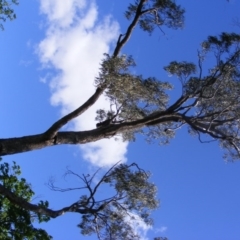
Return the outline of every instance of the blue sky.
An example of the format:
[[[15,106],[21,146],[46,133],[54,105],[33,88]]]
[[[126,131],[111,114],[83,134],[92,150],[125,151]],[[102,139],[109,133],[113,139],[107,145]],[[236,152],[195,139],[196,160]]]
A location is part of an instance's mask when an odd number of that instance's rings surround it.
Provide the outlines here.
[[[97,1],[71,0],[67,1],[47,0],[32,1],[26,0],[16,8],[17,17],[16,21],[4,23],[5,29],[0,35],[1,69],[2,86],[0,90],[1,138],[21,136],[43,132],[63,114],[77,107],[94,92],[94,79],[104,52],[111,53],[119,33],[124,33],[128,22],[123,18],[123,13],[130,1]],[[226,163],[222,158],[222,151],[216,143],[202,144],[195,138],[188,135],[186,128],[180,130],[168,146],[160,146],[156,143],[149,146],[140,135],[135,143],[122,143],[121,141],[107,140],[83,146],[60,146],[4,157],[6,161],[16,161],[21,166],[24,176],[32,185],[37,197],[35,201],[48,199],[52,208],[57,209],[69,204],[77,199],[80,193],[60,193],[52,192],[44,185],[51,175],[55,177],[59,186],[68,186],[79,183],[73,179],[66,182],[62,177],[67,166],[79,173],[92,173],[99,166],[108,166],[120,160],[137,163],[143,168],[152,172],[152,180],[159,188],[160,207],[153,215],[155,222],[154,228],[148,230],[142,226],[142,238],[151,239],[155,236],[166,236],[171,240],[209,240],[240,240],[240,186],[240,162]],[[186,9],[186,21],[183,29],[176,31],[164,28],[163,32],[158,29],[150,36],[137,28],[131,39],[123,49],[122,53],[132,54],[137,63],[136,73],[154,77],[173,83],[175,87],[171,94],[171,102],[180,95],[180,84],[177,79],[169,77],[163,69],[171,60],[183,60],[197,62],[197,50],[208,35],[215,35],[225,31],[239,32],[239,27],[234,26],[233,21],[239,14],[240,2],[236,0],[224,1],[192,1],[182,0],[177,2]],[[75,239],[83,239],[76,226],[81,216],[71,214],[66,215],[42,225],[56,240]],[[107,106],[106,100],[102,97],[94,109],[67,126],[66,129],[90,129],[94,127],[95,110],[101,106]],[[85,239],[97,239],[94,235]],[[213,63],[209,58],[208,65]],[[104,190],[100,194],[105,195]]]

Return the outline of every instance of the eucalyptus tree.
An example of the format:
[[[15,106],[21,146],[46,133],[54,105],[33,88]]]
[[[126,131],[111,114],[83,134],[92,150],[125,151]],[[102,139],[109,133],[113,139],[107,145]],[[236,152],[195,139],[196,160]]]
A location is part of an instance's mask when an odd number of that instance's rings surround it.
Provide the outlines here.
[[[240,35],[233,33],[223,33],[219,36],[209,36],[202,44],[202,49],[198,50],[198,63],[184,61],[180,62],[172,61],[169,65],[164,67],[166,71],[178,77],[182,85],[182,93],[174,103],[170,105],[167,91],[173,87],[169,82],[160,80],[153,77],[144,78],[140,75],[133,75],[129,69],[135,66],[133,57],[119,53],[130,38],[132,33],[138,24],[142,30],[150,33],[157,27],[166,26],[173,29],[182,28],[184,21],[184,9],[171,0],[138,0],[130,4],[125,14],[130,23],[125,33],[120,35],[112,55],[105,55],[98,77],[95,79],[96,91],[86,102],[73,111],[55,122],[45,132],[28,136],[4,139],[0,139],[0,156],[35,150],[50,146],[65,144],[83,144],[91,142],[121,134],[124,140],[132,140],[137,133],[144,133],[148,139],[158,139],[163,143],[168,142],[175,134],[177,130],[187,125],[190,133],[197,135],[202,142],[202,135],[207,135],[210,141],[218,141],[220,146],[224,148],[229,159],[238,159],[240,155],[239,122],[240,118],[239,105],[239,59],[240,51],[239,47]],[[70,121],[86,112],[98,99],[102,95],[106,95],[112,108],[108,111],[101,109],[97,111],[96,119],[99,121],[95,129],[84,131],[61,131],[62,127]],[[213,55],[215,59],[214,65],[209,70],[204,69],[204,62],[208,55]]]
[[[48,221],[53,218],[59,217],[67,213],[75,213],[80,214],[82,219],[78,225],[83,235],[97,234],[98,239],[110,239],[129,240],[140,239],[140,237],[136,232],[132,223],[142,221],[148,225],[154,224],[150,216],[151,211],[158,207],[158,201],[156,197],[156,186],[149,181],[150,174],[139,168],[137,164],[125,165],[126,164],[115,165],[102,175],[97,183],[95,179],[97,172],[91,176],[87,174],[80,175],[68,169],[65,175],[75,177],[83,182],[83,186],[64,189],[55,186],[54,181],[50,180],[48,185],[52,190],[61,192],[72,191],[83,191],[83,194],[71,205],[58,210],[50,209],[48,201],[42,201],[38,204],[34,204],[30,202],[34,194],[29,184],[23,178],[19,179],[20,168],[15,162],[11,168],[8,163],[1,163],[0,168],[0,222],[1,226],[0,239],[26,239],[30,240],[39,239],[47,240],[52,238],[44,230],[34,228],[32,222],[37,219],[39,222]],[[112,193],[104,199],[99,199],[98,193],[103,185],[108,185],[108,191]]]
[[[142,100],[145,102],[151,102],[151,106],[156,102],[156,98],[163,99],[160,107],[157,111],[162,110],[166,102],[167,97],[163,90],[171,86],[167,83],[158,82],[156,78],[143,79],[139,76],[131,75],[128,70],[134,63],[133,59],[125,55],[121,55],[120,52],[131,36],[136,26],[139,25],[141,29],[150,33],[155,27],[164,25],[171,28],[182,28],[184,20],[184,10],[172,0],[153,0],[149,1],[141,0],[129,5],[125,15],[130,22],[125,34],[120,34],[114,50],[112,56],[107,56],[102,63],[102,68],[96,80],[96,90],[94,94],[87,99],[85,103],[72,112],[63,117],[54,123],[45,132],[38,134],[29,136],[4,139],[0,139],[0,154],[1,156],[29,151],[55,145],[66,144],[81,144],[111,137],[117,134],[132,130],[140,129],[146,125],[148,117],[143,115],[146,112],[144,108],[142,114],[139,113],[140,108],[138,103]],[[101,121],[107,120],[110,124],[98,126],[93,130],[76,132],[70,131],[67,132],[61,131],[61,128],[70,121],[86,112],[98,99],[103,93],[109,97],[110,105],[112,101],[116,106],[115,112],[111,111],[109,112],[99,109],[96,117]],[[123,95],[130,98],[126,102],[121,103]],[[117,94],[121,91],[119,88],[124,85],[123,94]],[[126,82],[128,82],[129,89],[127,89]],[[143,95],[138,94],[140,91]],[[130,113],[131,109],[135,110]],[[110,119],[103,119],[104,117]],[[114,115],[114,119],[111,119]]]

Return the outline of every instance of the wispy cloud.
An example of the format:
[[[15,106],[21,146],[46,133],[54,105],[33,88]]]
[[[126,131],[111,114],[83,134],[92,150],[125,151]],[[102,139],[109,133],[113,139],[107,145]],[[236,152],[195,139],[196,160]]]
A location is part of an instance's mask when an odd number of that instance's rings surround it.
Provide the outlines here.
[[[30,66],[32,63],[32,61],[28,60],[20,60],[19,65],[26,67]]]
[[[158,228],[154,231],[157,233],[163,233],[167,231],[167,227],[166,226],[162,226]]]
[[[78,107],[88,99],[95,92],[94,80],[98,73],[103,53],[109,53],[111,46],[117,39],[119,32],[119,25],[109,16],[99,20],[97,7],[94,1],[76,0],[61,1],[51,0],[40,0],[41,8],[40,6],[41,13],[46,16],[46,32],[45,37],[40,43],[38,47],[38,52],[41,63],[46,67],[50,67],[58,73],[50,81],[50,85],[52,92],[51,101],[52,105],[61,106],[61,114],[66,114]],[[117,141],[113,139],[105,139],[100,141],[84,145],[80,147],[84,158],[97,166],[110,166],[120,160],[125,161],[125,155],[127,151],[127,142]],[[74,130],[83,130],[95,128],[95,123],[96,110],[100,108],[109,109],[109,104],[104,97],[101,97],[95,105],[84,114],[75,120],[73,126]]]

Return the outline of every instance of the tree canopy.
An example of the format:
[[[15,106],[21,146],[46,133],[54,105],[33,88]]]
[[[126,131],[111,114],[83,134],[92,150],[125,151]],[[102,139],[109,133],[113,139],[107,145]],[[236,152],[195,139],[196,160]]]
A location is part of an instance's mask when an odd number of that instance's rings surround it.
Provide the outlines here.
[[[163,67],[165,71],[179,79],[182,88],[180,96],[172,103],[169,92],[174,87],[167,81],[163,81],[152,76],[146,77],[134,74],[132,70],[136,65],[134,57],[123,53],[124,46],[130,39],[135,27],[139,26],[142,30],[150,34],[157,28],[166,27],[174,29],[183,28],[185,10],[173,0],[138,0],[128,6],[125,16],[129,23],[125,33],[120,34],[112,54],[105,54],[97,77],[93,80],[97,90],[79,107],[56,121],[43,132],[38,134],[21,137],[0,139],[0,155],[3,156],[25,152],[52,146],[67,144],[84,144],[120,135],[124,141],[134,141],[137,134],[143,134],[147,141],[158,141],[162,144],[166,144],[174,137],[177,130],[187,125],[190,134],[197,136],[200,142],[218,141],[219,145],[225,150],[224,159],[235,160],[240,158],[240,137],[239,133],[240,121],[240,84],[240,34],[222,32],[219,36],[209,36],[202,43],[197,56],[198,62],[174,61]],[[0,168],[0,220],[3,230],[0,234],[5,239],[19,239],[19,234],[30,239],[48,239],[52,238],[43,230],[34,228],[32,220],[44,221],[61,216],[66,213],[78,213],[83,217],[78,225],[82,234],[89,235],[95,232],[99,239],[140,239],[129,222],[137,218],[149,225],[153,224],[150,213],[159,206],[156,197],[156,186],[149,181],[150,174],[145,172],[134,163],[129,165],[121,164],[114,166],[101,176],[99,181],[95,184],[93,180],[97,172],[91,176],[86,174],[80,175],[70,170],[65,174],[74,176],[85,184],[74,189],[65,189],[54,186],[54,182],[49,182],[50,188],[55,191],[85,190],[87,194],[81,195],[78,200],[70,205],[58,210],[53,210],[47,201],[36,204],[30,203],[34,193],[26,180],[16,178],[20,173],[20,168],[14,163],[12,168],[13,174],[11,174],[9,164],[3,163]],[[90,130],[72,131],[61,130],[67,123],[84,114],[103,95],[109,100],[109,109],[98,109],[96,113],[96,127]],[[15,15],[9,2],[0,0],[0,20],[14,19]],[[114,194],[105,199],[97,200],[96,194],[101,186],[106,184],[113,189]],[[205,63],[209,56],[214,58],[211,68],[206,69]]]
[[[68,206],[58,210],[50,209],[48,201],[42,201],[38,204],[31,203],[34,192],[24,178],[19,179],[18,177],[21,173],[20,168],[14,161],[11,168],[7,162],[0,164],[0,214],[1,230],[0,237],[3,239],[52,239],[44,230],[34,228],[32,224],[36,219],[40,222],[46,222],[53,218],[59,217],[66,213],[76,213],[82,215],[82,220],[78,225],[83,235],[89,235],[96,233],[99,239],[119,239],[128,240],[139,239],[139,236],[134,229],[133,222],[140,219],[148,225],[154,224],[150,216],[151,211],[158,207],[158,201],[156,197],[156,186],[149,181],[150,174],[139,168],[137,164],[126,165],[124,164],[116,165],[109,169],[100,179],[96,184],[94,183],[97,172],[91,176],[87,174],[80,175],[68,169],[65,176],[73,176],[82,181],[84,185],[79,187],[66,189],[55,186],[53,179],[50,179],[48,185],[52,190],[62,192],[75,190],[76,191],[86,190],[86,194],[82,194],[77,201]],[[104,199],[99,199],[98,194],[100,187],[106,184],[113,189],[110,196]]]
[[[182,93],[174,103],[170,105],[168,90],[172,89],[171,84],[166,81],[162,81],[153,77],[144,78],[143,76],[132,74],[130,70],[135,64],[134,57],[119,53],[129,39],[134,29],[138,24],[144,31],[151,32],[156,27],[164,25],[173,29],[182,27],[184,19],[184,10],[172,0],[160,1],[155,0],[149,1],[141,0],[129,5],[128,9],[125,14],[130,23],[125,33],[120,35],[112,55],[106,55],[101,65],[99,76],[95,79],[96,91],[86,102],[54,123],[45,132],[35,135],[4,139],[0,139],[0,152],[1,156],[29,151],[46,147],[64,144],[82,144],[121,134],[124,140],[133,140],[136,133],[144,133],[148,140],[158,139],[162,143],[167,143],[183,125],[187,125],[190,133],[198,135],[200,142],[203,135],[207,135],[210,141],[217,141],[226,151],[224,157],[234,160],[240,158],[239,143],[239,99],[238,95],[239,83],[239,46],[240,36],[235,33],[223,33],[218,36],[209,36],[202,44],[202,48],[198,52],[198,63],[184,61],[180,62],[172,61],[169,65],[164,67],[167,72],[178,77],[182,85]],[[62,127],[75,118],[81,115],[96,102],[103,93],[109,100],[110,110],[98,109],[96,118],[99,122],[95,129],[84,131],[61,131]],[[210,55],[214,56],[215,62],[211,69],[204,69],[204,61]]]

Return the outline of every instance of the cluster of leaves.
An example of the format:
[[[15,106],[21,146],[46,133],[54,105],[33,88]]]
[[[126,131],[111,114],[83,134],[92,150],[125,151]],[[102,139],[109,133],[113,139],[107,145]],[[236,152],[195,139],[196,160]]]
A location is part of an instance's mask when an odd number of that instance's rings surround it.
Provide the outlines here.
[[[221,52],[225,51],[229,51],[232,46],[240,41],[240,35],[235,33],[229,33],[223,32],[219,37],[213,36],[209,36],[207,40],[202,43],[202,45],[203,49],[207,51],[212,50],[216,50],[217,47],[219,52],[219,49]]]
[[[184,9],[183,9],[173,1],[171,0],[148,0],[147,2],[142,8],[140,13],[141,17],[139,21],[139,25],[141,29],[150,33],[152,33],[155,27],[164,25],[170,28],[176,29],[179,28],[183,27],[184,19]],[[127,11],[125,13],[126,18],[129,20],[133,18],[138,10],[139,10],[139,0],[136,0],[134,4],[130,4]]]
[[[14,239],[18,240],[23,239],[34,240],[41,239],[46,240],[53,239],[44,230],[35,228],[32,224],[36,216],[29,211],[22,208],[10,202],[7,198],[0,194],[0,224],[1,228],[0,235],[0,239],[10,240]],[[19,179],[18,177],[21,173],[20,167],[14,162],[12,166],[5,162],[0,164],[0,184],[12,192],[18,197],[20,197],[24,200],[29,202],[34,194],[30,186],[24,178]],[[38,216],[39,223],[40,222],[49,220],[45,217]],[[42,202],[42,205],[46,206],[46,203]]]
[[[103,61],[100,75],[95,82],[98,86],[107,85],[105,93],[108,98],[109,98],[111,106],[116,106],[109,113],[102,109],[97,111],[97,115],[96,119],[102,121],[117,113],[116,122],[129,122],[135,120],[141,119],[154,112],[166,110],[168,104],[169,98],[165,90],[171,90],[172,88],[171,84],[167,82],[163,82],[153,77],[144,78],[140,75],[135,75],[131,73],[132,69],[136,64],[131,56],[122,55],[122,56],[113,58],[106,54],[106,59]],[[136,131],[129,131],[123,134],[124,140],[132,140]],[[147,134],[152,136],[156,130],[153,126]],[[169,124],[166,124],[162,127],[165,129],[169,127]],[[157,131],[162,133],[163,136],[163,131]]]
[[[196,65],[193,63],[188,62],[184,61],[180,62],[173,61],[167,66],[163,68],[168,72],[173,75],[176,75],[179,79],[183,85],[184,85],[188,78],[191,74],[195,74],[197,69],[196,70]]]
[[[97,233],[99,239],[107,240],[108,239],[130,240],[139,239],[139,237],[135,231],[132,222],[141,220],[148,225],[152,225],[153,221],[150,217],[150,212],[158,207],[158,201],[156,198],[156,186],[149,182],[150,174],[142,170],[135,164],[128,165],[120,164],[120,165],[108,171],[98,183],[106,183],[113,187],[116,192],[114,196],[103,201],[98,202],[98,208],[100,205],[101,211],[90,214],[86,214],[82,216],[82,221],[78,226],[81,228],[82,234],[89,235],[93,233]],[[136,170],[132,170],[132,167],[136,167]]]
[[[12,7],[12,4],[18,4],[18,1],[16,0],[11,0],[10,2],[6,0],[0,0],[0,21],[6,21],[7,19],[12,20],[16,18],[16,13],[15,15],[14,11]],[[2,28],[3,30],[3,26],[0,22],[0,28]]]
[[[120,116],[126,120],[138,119],[139,116],[143,117],[150,113],[154,112],[156,110],[165,110],[169,99],[165,91],[173,88],[168,82],[163,82],[153,77],[145,78],[140,75],[135,75],[131,73],[131,68],[135,67],[135,63],[132,57],[128,57],[125,55],[118,57],[112,58],[108,55],[106,55],[106,60],[103,62],[101,72],[100,78],[96,79],[98,83],[101,78],[101,82],[107,83],[106,95],[110,100],[113,105],[117,101],[119,105],[123,110]]]

